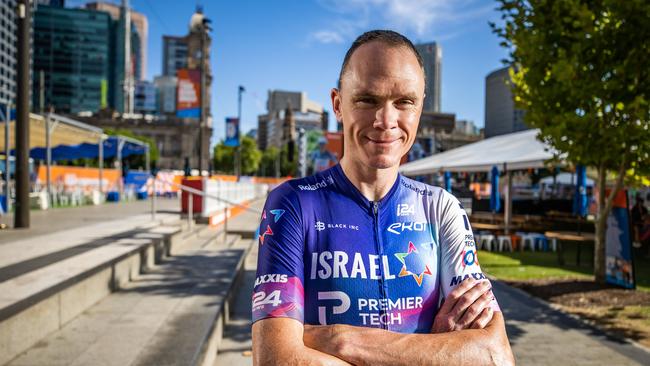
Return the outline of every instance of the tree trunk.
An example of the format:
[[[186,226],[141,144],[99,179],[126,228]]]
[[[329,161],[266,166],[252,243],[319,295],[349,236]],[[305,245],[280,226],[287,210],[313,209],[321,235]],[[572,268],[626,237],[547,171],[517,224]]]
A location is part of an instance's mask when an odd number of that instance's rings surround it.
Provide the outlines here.
[[[624,154],[618,172],[616,182],[609,195],[606,195],[606,184],[607,170],[603,163],[597,168],[598,176],[597,180],[599,193],[598,204],[598,211],[595,224],[595,236],[594,261],[594,268],[595,282],[605,284],[606,264],[606,241],[607,219],[613,206],[614,199],[622,187],[627,165],[627,154]]]
[[[608,213],[605,212],[606,204],[606,170],[604,167],[600,166],[597,171],[598,177],[597,176],[598,192],[598,211],[595,224],[595,237],[594,260],[594,269],[595,281],[598,283],[605,283],[605,275],[606,271],[605,262],[605,237],[607,226],[607,217]]]

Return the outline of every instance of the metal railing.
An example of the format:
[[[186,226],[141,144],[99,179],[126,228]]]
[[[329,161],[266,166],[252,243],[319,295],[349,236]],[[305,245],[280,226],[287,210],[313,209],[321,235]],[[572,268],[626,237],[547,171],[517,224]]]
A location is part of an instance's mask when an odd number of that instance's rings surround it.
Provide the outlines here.
[[[193,199],[194,195],[198,195],[204,198],[209,198],[225,203],[224,212],[224,234],[227,234],[228,212],[231,206],[241,208],[241,209],[261,215],[262,211],[244,205],[215,195],[204,192],[195,188],[169,181],[161,181],[163,183],[179,189],[188,193],[188,213],[187,217],[188,223],[188,228],[191,230],[194,224],[193,211]],[[155,176],[153,178],[151,205],[151,217],[152,221],[156,221],[156,183],[158,180]]]

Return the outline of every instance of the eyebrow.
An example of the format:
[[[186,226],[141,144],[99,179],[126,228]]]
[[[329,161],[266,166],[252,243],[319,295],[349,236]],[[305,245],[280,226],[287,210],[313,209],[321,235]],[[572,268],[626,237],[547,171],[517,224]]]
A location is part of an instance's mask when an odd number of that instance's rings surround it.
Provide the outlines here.
[[[355,98],[367,97],[379,99],[385,98],[381,95],[370,92],[362,91],[364,92],[354,93],[352,97]],[[399,99],[401,99],[405,98],[410,99],[417,100],[418,98],[416,94],[407,93],[405,94],[400,96]]]

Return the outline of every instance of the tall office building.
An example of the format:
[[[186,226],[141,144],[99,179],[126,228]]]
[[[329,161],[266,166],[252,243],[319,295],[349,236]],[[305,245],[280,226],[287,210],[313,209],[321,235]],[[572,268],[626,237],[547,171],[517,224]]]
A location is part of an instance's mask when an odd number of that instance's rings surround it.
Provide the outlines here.
[[[156,91],[157,109],[158,114],[165,115],[173,115],[176,111],[176,96],[177,78],[174,76],[168,76],[162,75],[154,78],[154,83]]]
[[[152,114],[156,113],[157,108],[156,101],[156,89],[154,83],[150,81],[138,80],[135,85],[134,106],[134,112],[144,114]]]
[[[292,136],[296,136],[296,130],[302,128],[306,131],[319,130],[323,129],[327,124],[323,121],[328,119],[328,115],[321,105],[316,102],[309,100],[305,92],[296,92],[277,90],[270,90],[268,93],[267,106],[268,113],[258,116],[258,147],[263,150],[271,146],[279,147],[284,143],[284,139],[287,135]],[[286,120],[291,120],[293,125],[291,126],[286,126]],[[290,110],[291,118],[287,117]],[[289,131],[285,130],[288,127]]]
[[[44,106],[53,106],[58,112],[74,113],[85,111],[95,111],[108,106],[111,62],[110,55],[112,21],[107,13],[88,10],[56,7],[39,5],[34,14],[34,36],[32,82],[32,101],[35,106],[39,105],[40,91],[39,75],[42,70],[44,77]]]
[[[148,29],[148,19],[144,14],[131,10],[130,13],[130,18],[137,31],[139,47],[136,59],[136,80],[142,80],[146,77],[147,57]],[[119,21],[120,17],[120,6],[114,4],[103,2],[93,2],[86,4],[86,9],[101,11],[109,13],[114,21]]]
[[[40,90],[39,74],[43,70],[44,78],[44,106],[53,106],[58,112],[73,113],[88,111],[95,112],[104,108],[112,108],[121,112],[124,107],[124,80],[125,64],[124,39],[125,29],[123,22],[113,20],[108,12],[76,8],[67,8],[39,5],[34,13],[34,37],[32,79],[32,101],[35,106],[39,106]],[[138,55],[141,44],[135,24],[131,24],[131,55]],[[133,57],[131,66],[135,76],[139,77],[137,57]]]
[[[16,26],[15,12],[16,6],[16,0],[4,0],[0,2],[0,103],[15,103],[16,85],[16,58],[17,54],[16,43],[17,40],[16,35],[17,31]]]
[[[510,82],[509,70],[508,66],[494,71],[487,75],[485,87],[485,127],[484,132],[486,138],[529,129],[524,122],[525,111],[515,108]]]
[[[188,45],[186,37],[172,36],[165,35],[163,38],[163,76],[176,77],[177,70],[189,67],[188,66]]]
[[[434,42],[429,43],[419,44],[415,46],[421,57],[423,62],[426,78],[425,94],[426,94],[423,107],[423,112],[440,112],[441,108],[441,79],[442,57],[442,51],[441,46]]]

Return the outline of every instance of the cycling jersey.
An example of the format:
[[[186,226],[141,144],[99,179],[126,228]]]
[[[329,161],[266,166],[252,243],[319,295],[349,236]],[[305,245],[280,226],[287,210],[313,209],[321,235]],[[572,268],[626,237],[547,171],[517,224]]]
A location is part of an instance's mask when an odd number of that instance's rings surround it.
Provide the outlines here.
[[[252,301],[253,321],[271,317],[290,317],[307,324],[346,324],[381,328],[404,333],[429,333],[442,300],[454,287],[470,277],[480,281],[486,280],[478,263],[475,243],[466,213],[456,198],[444,190],[399,175],[389,192],[377,203],[367,200],[346,177],[338,163],[334,167],[309,177],[285,182],[270,193],[263,211],[260,225],[258,266]],[[494,298],[490,305],[494,310],[500,311]]]

